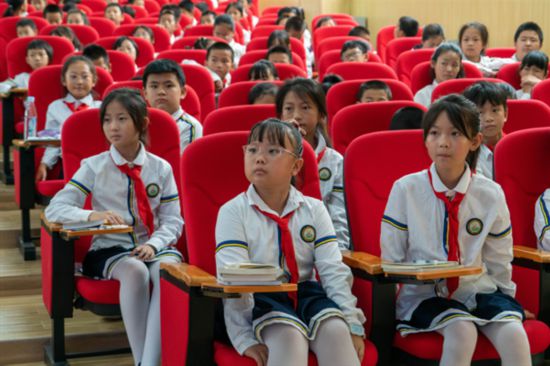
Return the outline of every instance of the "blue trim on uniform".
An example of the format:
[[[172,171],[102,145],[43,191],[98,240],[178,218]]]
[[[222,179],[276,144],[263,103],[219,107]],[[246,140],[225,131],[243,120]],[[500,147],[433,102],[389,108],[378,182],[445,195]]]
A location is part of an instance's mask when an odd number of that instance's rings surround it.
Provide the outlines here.
[[[216,253],[225,248],[232,247],[248,250],[248,243],[247,243],[243,241],[233,240],[227,240],[220,243],[216,246]]]
[[[132,193],[132,183],[131,178],[127,175],[126,174],[128,181],[128,188],[127,199],[128,211],[132,219],[131,227],[135,227],[136,221],[136,219],[131,209]],[[128,233],[131,239],[133,245],[135,246],[137,241],[135,235],[134,231]]]
[[[550,216],[548,210],[548,209],[544,200],[544,193],[540,196],[539,201],[539,203],[544,220],[545,224],[541,231],[540,235],[538,238],[539,242],[543,242],[542,241],[547,231],[550,230]]]
[[[405,224],[401,223],[398,221],[386,215],[384,215],[382,219],[382,222],[384,222],[400,230],[404,231],[408,231],[408,226]]]
[[[333,235],[329,236],[326,236],[319,239],[315,241],[314,245],[315,249],[316,249],[323,245],[333,242],[337,242],[337,237]]]
[[[92,191],[83,184],[74,179],[72,179],[67,183],[72,185],[81,191],[86,195],[89,195],[91,192]]]
[[[487,234],[491,237],[496,238],[501,238],[507,236],[511,231],[512,227],[510,226],[503,231],[499,233],[494,234],[492,233]]]
[[[333,187],[332,191],[335,192],[344,192],[344,187],[342,186],[333,186]]]
[[[195,128],[193,124],[185,118],[184,119],[185,113],[185,112],[180,116],[180,120],[184,123],[188,125],[189,125],[190,129],[189,134],[189,143],[193,142],[195,134]]]
[[[160,198],[160,202],[163,203],[174,201],[178,200],[179,199],[179,195],[177,194],[173,194],[175,195],[171,195],[163,197]]]
[[[446,255],[448,255],[449,241],[449,219],[447,209],[445,208],[444,222],[443,229],[443,234],[442,243],[443,249]]]

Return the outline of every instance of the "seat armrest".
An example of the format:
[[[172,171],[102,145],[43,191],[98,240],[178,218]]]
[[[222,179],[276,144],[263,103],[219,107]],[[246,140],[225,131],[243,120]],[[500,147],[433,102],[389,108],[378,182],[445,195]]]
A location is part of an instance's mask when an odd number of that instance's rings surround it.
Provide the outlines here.
[[[400,279],[418,281],[433,281],[442,279],[460,277],[472,275],[476,275],[482,273],[482,268],[473,266],[459,266],[461,267],[446,269],[433,269],[413,271],[401,270],[403,271],[384,271],[385,276],[399,281]]]
[[[170,274],[173,278],[182,282],[189,287],[200,287],[206,283],[216,283],[216,278],[207,272],[196,266],[185,263],[171,264],[173,263],[161,263],[161,270],[164,270]]]
[[[47,232],[51,234],[55,232],[59,232],[62,228],[61,224],[48,221],[46,217],[44,212],[40,213],[41,225]]]
[[[343,258],[343,262],[351,268],[363,271],[371,275],[378,275],[383,273],[381,265],[381,261],[380,257],[364,252],[347,251],[342,253]]]
[[[514,245],[514,259],[526,259],[538,263],[542,264],[546,263],[550,263],[550,251],[546,251],[534,248],[518,245]]]

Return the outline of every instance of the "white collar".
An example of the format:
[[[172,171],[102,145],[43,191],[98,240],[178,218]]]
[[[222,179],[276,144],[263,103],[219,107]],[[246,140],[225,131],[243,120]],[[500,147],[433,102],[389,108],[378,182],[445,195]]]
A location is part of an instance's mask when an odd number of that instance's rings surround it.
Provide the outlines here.
[[[315,153],[317,157],[327,146],[326,141],[322,134],[317,129],[316,134],[316,136],[318,141],[317,146],[315,149]]]
[[[297,209],[304,200],[303,196],[295,187],[291,186],[290,189],[288,198],[283,211],[282,215],[280,215],[269,207],[262,199],[259,195],[255,189],[253,184],[250,184],[246,192],[246,196],[248,200],[249,205],[256,206],[261,210],[281,217]]]
[[[77,102],[80,104],[84,104],[88,106],[89,107],[93,107],[93,104],[94,100],[92,94],[90,93],[85,97],[81,99],[77,99],[72,95],[68,92],[64,99],[64,101],[68,102],[69,103],[73,103]]]
[[[454,189],[449,189],[441,180],[437,172],[435,167],[435,163],[432,163],[430,167],[430,173],[431,171],[433,189],[437,192],[445,192],[445,196],[453,196],[457,192],[465,195],[471,180],[471,172],[469,167],[466,163],[466,168],[463,174],[458,183]]]
[[[140,148],[136,157],[133,162],[128,162],[118,151],[112,144],[110,147],[109,153],[114,163],[118,166],[126,164],[133,165],[143,166],[146,160],[146,153],[145,148],[140,141]]]
[[[182,108],[181,109],[181,105],[176,112],[175,112],[171,115],[174,120],[177,121],[183,116],[184,112]]]

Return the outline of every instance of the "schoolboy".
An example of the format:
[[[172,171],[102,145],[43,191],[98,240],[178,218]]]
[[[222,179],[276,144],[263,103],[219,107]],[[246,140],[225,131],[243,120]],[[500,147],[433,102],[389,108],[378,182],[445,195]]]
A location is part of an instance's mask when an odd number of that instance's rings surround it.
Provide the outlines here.
[[[116,24],[114,25],[120,26],[124,19],[122,7],[117,3],[111,3],[106,6],[106,7],[104,11],[104,17],[110,20]]]
[[[246,48],[242,45],[237,43],[234,39],[235,31],[235,25],[231,15],[223,14],[216,17],[214,24],[213,32],[213,36],[226,40],[233,50],[234,54],[234,64],[237,66],[241,57],[245,52]]]
[[[292,59],[292,55],[291,51],[287,48],[283,46],[273,46],[267,51],[266,55],[266,59],[274,64],[278,63],[287,64],[292,64],[293,60]]]
[[[216,17],[216,13],[212,11],[208,10],[206,11],[205,11],[201,14],[200,23],[200,24],[209,25],[214,25],[214,22]]]
[[[399,18],[398,23],[394,31],[395,38],[406,37],[414,37],[418,34],[419,24],[417,20],[409,16],[403,16]]]
[[[170,36],[170,43],[173,44],[176,39],[175,33],[178,28],[178,23],[176,15],[171,9],[165,9],[160,12],[158,20],[158,24],[168,32]]]
[[[38,33],[37,27],[35,23],[32,19],[25,18],[21,18],[16,24],[16,29],[17,37],[33,37],[37,35]]]
[[[197,21],[194,16],[194,10],[195,6],[193,2],[188,0],[183,0],[178,4],[181,14],[182,15],[191,20],[191,24],[193,25],[197,25]]]
[[[62,24],[63,18],[63,13],[61,9],[58,5],[53,4],[49,4],[44,8],[43,12],[43,16],[47,21],[49,24],[58,25]]]
[[[111,73],[111,67],[108,53],[104,47],[94,44],[90,44],[83,49],[83,55],[91,60],[96,67],[102,68]]]
[[[216,42],[207,49],[205,64],[207,69],[210,73],[213,79],[216,93],[221,92],[230,82],[230,72],[234,67],[234,53],[233,48],[224,42]]]
[[[342,46],[340,56],[342,62],[368,62],[368,55],[369,47],[367,43],[363,41],[357,40],[351,40],[345,42]]]
[[[356,26],[352,28],[348,34],[349,36],[353,36],[360,37],[364,39],[368,42],[370,42],[370,32],[367,27],[361,26]]]
[[[377,80],[372,80],[364,82],[360,86],[357,95],[357,103],[367,103],[389,101],[392,99],[392,95],[391,90],[385,82]]]

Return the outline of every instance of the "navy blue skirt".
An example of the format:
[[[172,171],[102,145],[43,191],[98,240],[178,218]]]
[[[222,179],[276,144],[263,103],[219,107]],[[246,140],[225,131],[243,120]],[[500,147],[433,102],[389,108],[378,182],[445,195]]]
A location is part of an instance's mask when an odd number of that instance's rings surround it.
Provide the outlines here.
[[[288,295],[288,293],[254,293],[253,326],[256,337],[261,341],[261,331],[267,326],[273,324],[286,324],[296,327],[304,336],[310,340],[315,339],[317,330],[322,321],[333,316],[344,318],[343,314],[335,302],[327,297],[320,283],[313,281],[306,281],[298,284],[297,299],[297,305],[295,310],[292,299]]]
[[[477,307],[470,311],[461,302],[451,299],[440,297],[435,297],[424,300],[414,311],[409,321],[399,320],[397,328],[402,335],[414,333],[438,330],[455,321],[464,320],[472,321],[478,325],[482,326],[492,322],[521,321],[525,318],[524,311],[522,307],[514,298],[499,291],[488,294],[476,293],[476,299]]]

